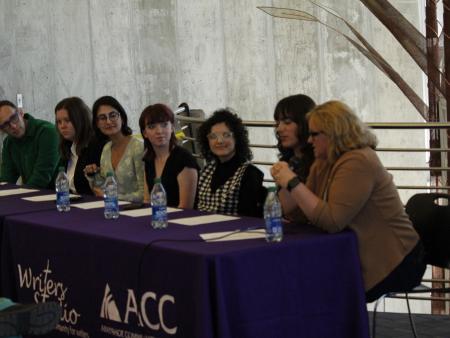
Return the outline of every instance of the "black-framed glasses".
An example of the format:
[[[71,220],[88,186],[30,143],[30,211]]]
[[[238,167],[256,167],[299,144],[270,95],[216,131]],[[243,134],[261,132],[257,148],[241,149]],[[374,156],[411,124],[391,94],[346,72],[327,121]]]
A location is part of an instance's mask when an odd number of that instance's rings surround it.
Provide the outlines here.
[[[12,126],[10,125],[12,124],[17,125],[17,124],[19,121],[19,114],[18,110],[14,110],[16,111],[10,116],[8,120],[5,121],[5,122],[0,125],[0,130],[4,130]]]
[[[97,115],[97,118],[96,118],[98,122],[107,123],[105,122],[109,119],[112,123],[113,122],[117,121],[120,116],[120,113],[116,111],[112,111],[111,113],[105,114]]]
[[[313,138],[318,136],[319,135],[324,133],[321,131],[313,132],[315,131],[310,131],[309,134],[309,136]]]
[[[229,131],[230,132],[226,132],[219,134],[221,133],[209,133],[207,136],[208,140],[214,141],[212,140],[218,140],[219,138],[223,140],[228,140],[232,138],[233,136],[233,132]]]

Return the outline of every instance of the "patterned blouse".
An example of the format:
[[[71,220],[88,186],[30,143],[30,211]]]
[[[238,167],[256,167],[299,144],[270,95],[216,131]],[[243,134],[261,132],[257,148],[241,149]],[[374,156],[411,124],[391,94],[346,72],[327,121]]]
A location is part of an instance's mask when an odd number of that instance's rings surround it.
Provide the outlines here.
[[[119,200],[134,202],[140,202],[143,200],[144,184],[144,164],[143,160],[144,146],[142,141],[136,138],[132,137],[128,144],[126,149],[115,170],[113,169],[111,161],[111,151],[112,141],[106,143],[103,149],[100,162],[102,176],[106,177],[108,172],[113,172],[118,186],[118,194]]]
[[[218,163],[215,161],[208,163],[202,171],[199,180],[197,196],[197,208],[202,211],[206,211],[226,214],[258,217],[262,217],[262,206],[266,193],[266,189],[262,186],[263,180],[263,173],[248,162],[242,164],[236,156],[229,161],[224,163]]]

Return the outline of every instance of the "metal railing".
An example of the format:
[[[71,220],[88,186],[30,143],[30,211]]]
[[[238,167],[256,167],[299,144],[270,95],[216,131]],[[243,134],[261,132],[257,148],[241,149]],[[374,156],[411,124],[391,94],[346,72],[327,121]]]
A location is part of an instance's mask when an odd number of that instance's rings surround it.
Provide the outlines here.
[[[450,129],[450,122],[384,122],[370,122],[366,124],[376,130],[391,130],[395,129],[408,130]],[[435,152],[446,153],[450,152],[450,148],[419,148],[381,147],[376,150],[380,152],[409,153],[428,153]],[[450,172],[450,166],[431,167],[397,166],[386,166],[387,171],[424,172]],[[409,185],[398,185],[397,189],[428,190],[450,190],[450,186],[417,185],[411,184]],[[184,125],[182,129],[186,130],[189,124],[195,123],[200,125],[205,119],[203,118],[193,117],[177,115],[177,120]],[[243,120],[245,126],[250,127],[275,128],[275,121],[257,121]],[[276,145],[272,144],[259,144],[250,142],[250,147],[257,149],[277,149]],[[253,163],[257,165],[266,166],[271,166],[274,162],[264,161],[254,159]],[[195,138],[191,136],[184,136],[186,142],[195,142]],[[267,182],[274,182],[270,179],[266,179]],[[200,157],[199,153],[194,155]]]

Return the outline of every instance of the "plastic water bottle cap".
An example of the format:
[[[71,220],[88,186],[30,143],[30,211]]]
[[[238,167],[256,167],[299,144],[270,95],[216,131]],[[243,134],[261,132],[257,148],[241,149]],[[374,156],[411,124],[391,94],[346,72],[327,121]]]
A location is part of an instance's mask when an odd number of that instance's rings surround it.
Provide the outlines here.
[[[107,177],[109,177],[113,176],[113,173],[112,172],[108,172],[107,175]]]
[[[60,172],[64,172],[65,170],[66,169],[62,166],[60,166],[58,171]]]
[[[158,177],[154,179],[154,184],[161,183],[161,179],[162,178]]]

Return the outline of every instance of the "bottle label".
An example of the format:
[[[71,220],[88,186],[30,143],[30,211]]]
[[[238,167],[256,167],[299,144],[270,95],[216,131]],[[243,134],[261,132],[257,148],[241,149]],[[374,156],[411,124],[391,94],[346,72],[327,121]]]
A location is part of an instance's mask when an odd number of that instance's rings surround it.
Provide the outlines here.
[[[69,192],[67,191],[58,191],[56,194],[56,199],[57,205],[68,205],[70,201],[69,196]]]
[[[104,202],[105,200],[105,210],[109,211],[110,212],[118,212],[119,210],[118,201],[117,197],[105,197]]]
[[[153,221],[167,221],[167,210],[166,206],[152,206],[152,217]]]
[[[266,229],[267,233],[272,234],[278,234],[282,233],[282,222],[280,217],[271,217],[267,219],[266,220]]]

